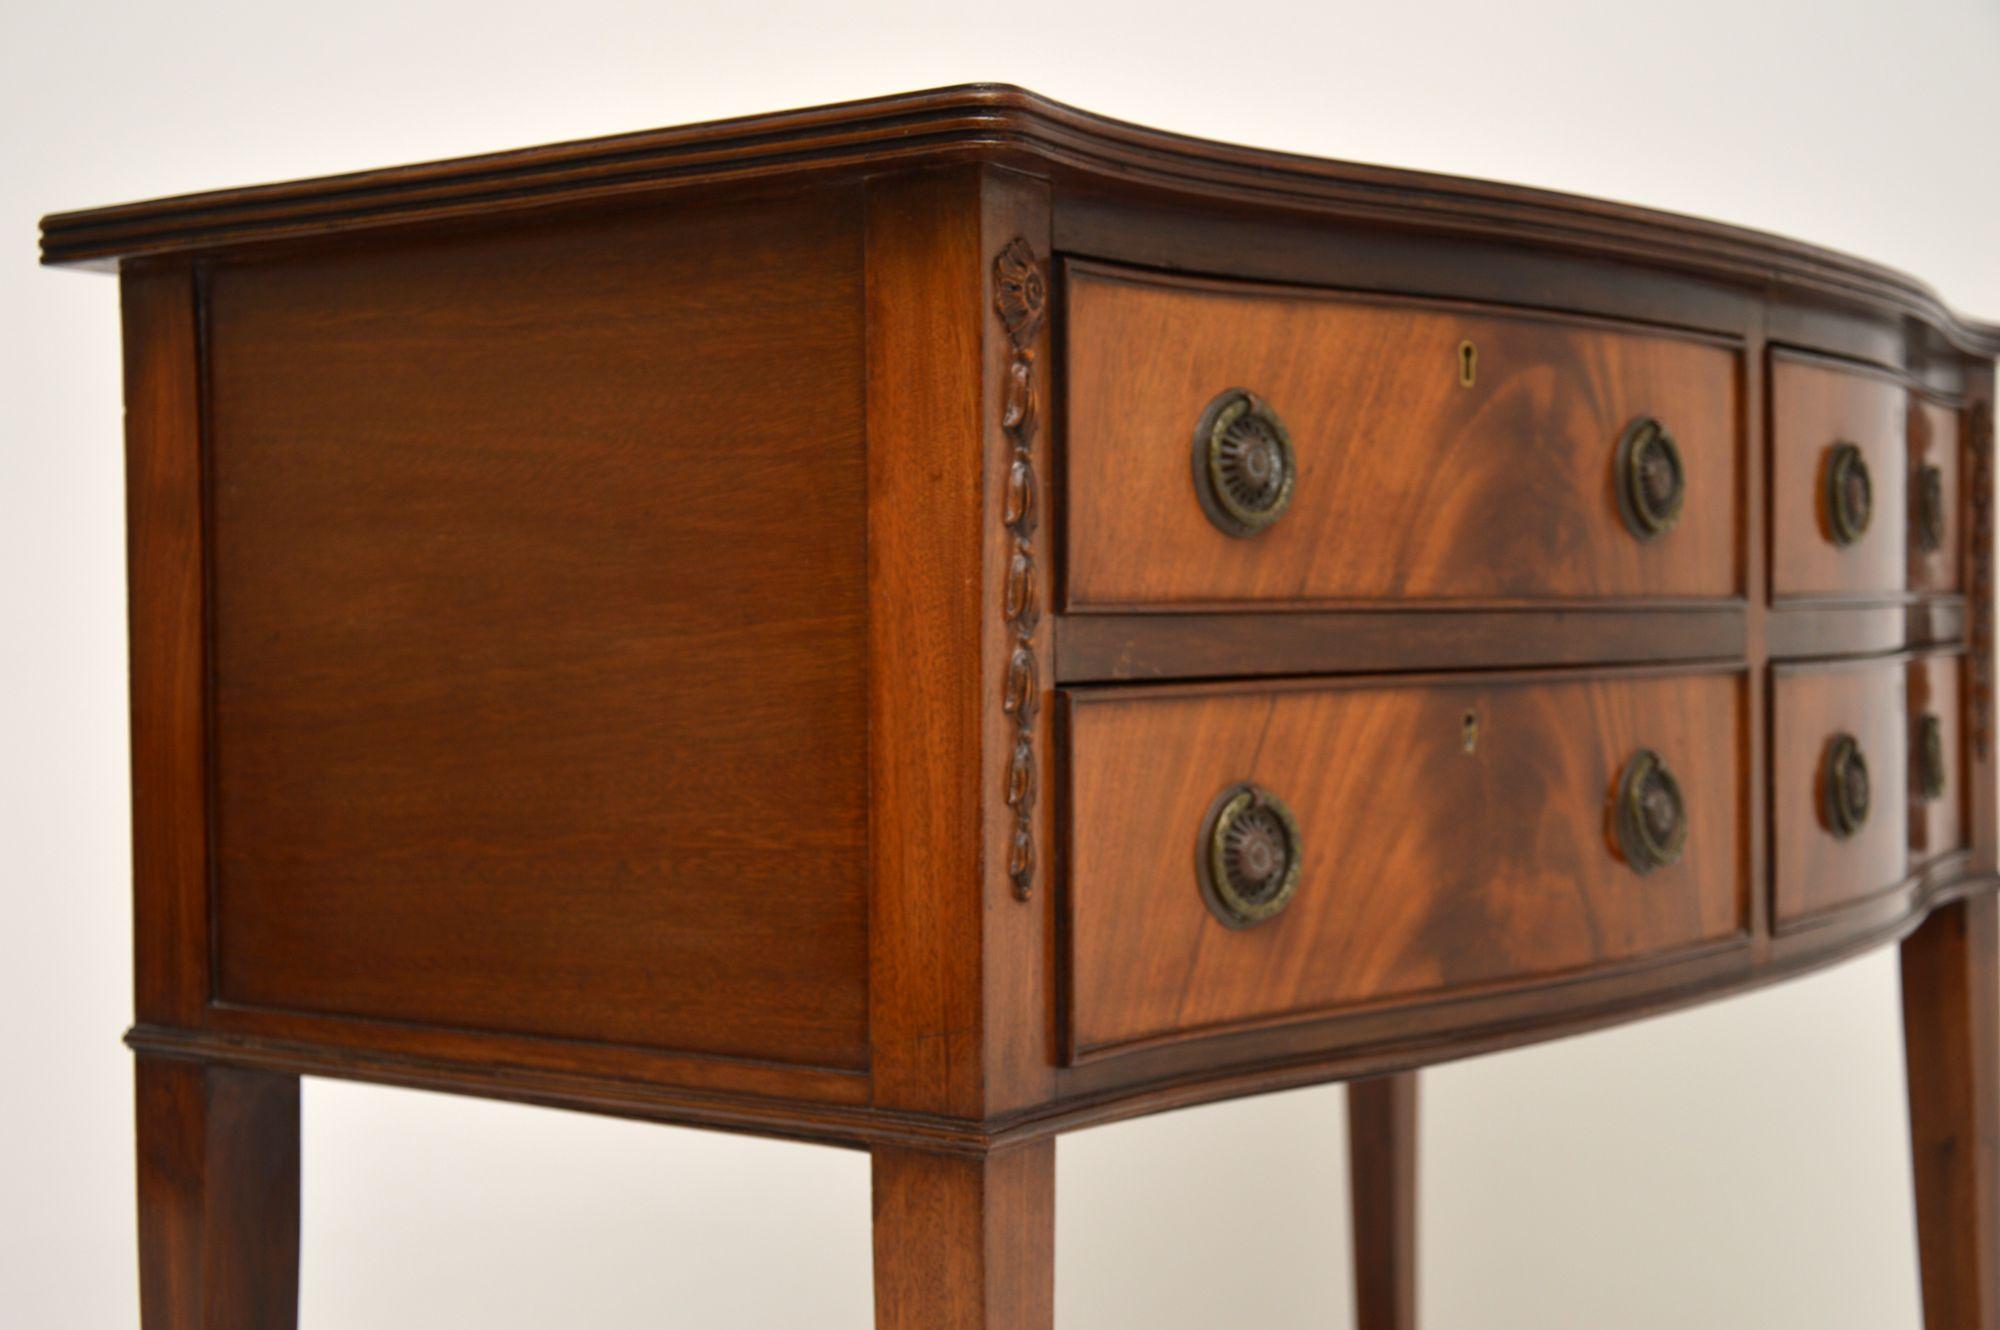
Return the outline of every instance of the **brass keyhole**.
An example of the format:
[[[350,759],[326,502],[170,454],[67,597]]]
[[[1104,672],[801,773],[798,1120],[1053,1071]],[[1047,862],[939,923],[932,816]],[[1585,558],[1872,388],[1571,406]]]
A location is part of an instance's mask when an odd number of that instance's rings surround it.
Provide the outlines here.
[[[1479,721],[1475,712],[1468,710],[1463,715],[1461,725],[1461,740],[1463,751],[1469,754],[1476,753],[1479,736]]]
[[[1459,381],[1462,387],[1469,388],[1473,386],[1476,378],[1477,349],[1472,341],[1462,341],[1458,349]]]

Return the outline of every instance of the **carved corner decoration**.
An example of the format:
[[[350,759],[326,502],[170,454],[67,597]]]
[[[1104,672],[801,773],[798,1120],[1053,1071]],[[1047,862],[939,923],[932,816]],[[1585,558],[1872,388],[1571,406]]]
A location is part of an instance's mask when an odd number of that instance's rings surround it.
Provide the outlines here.
[[[1971,453],[1970,502],[1971,509],[1969,573],[1972,653],[1971,658],[1970,727],[1976,755],[1986,758],[1991,743],[1994,662],[1993,553],[1994,540],[1993,483],[1994,421],[1992,403],[1982,398],[1972,403],[1966,432]]]
[[[994,263],[994,303],[1011,345],[1002,394],[1002,426],[1011,447],[1003,503],[1003,519],[1009,539],[1002,607],[1010,638],[1002,707],[1015,723],[1004,792],[1013,819],[1008,852],[1008,873],[1018,900],[1031,899],[1036,868],[1033,813],[1036,796],[1035,723],[1042,697],[1035,634],[1040,614],[1034,540],[1040,500],[1033,447],[1038,420],[1035,393],[1035,344],[1047,312],[1047,283],[1041,267],[1029,245],[1017,237],[1001,250]]]

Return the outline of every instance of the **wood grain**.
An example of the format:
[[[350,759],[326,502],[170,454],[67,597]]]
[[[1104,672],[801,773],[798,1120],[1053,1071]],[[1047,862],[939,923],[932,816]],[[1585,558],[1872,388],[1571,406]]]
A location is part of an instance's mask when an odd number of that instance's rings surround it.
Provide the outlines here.
[[[1907,392],[1899,380],[1876,370],[1773,352],[1770,367],[1772,450],[1771,454],[1772,592],[1774,598],[1862,596],[1899,593],[1906,587],[1908,557]],[[1859,446],[1869,473],[1873,495],[1871,523],[1855,544],[1836,546],[1828,526],[1824,490],[1828,453],[1842,442]]]
[[[1748,640],[1743,606],[1701,609],[1645,610],[1579,609],[1295,611],[1274,615],[1253,610],[1212,612],[1071,614],[1063,618],[1054,662],[1058,682],[1075,683],[1454,669],[1475,662],[1483,668],[1712,660],[1742,658]]]
[[[1996,1330],[2000,1325],[2000,933],[2000,904],[1989,894],[1944,907],[1905,942],[1901,953],[1904,1027],[1925,1330]]]
[[[1744,682],[1738,674],[1561,679],[1478,678],[1123,693],[1092,689],[1072,694],[1068,725],[1071,792],[1070,1023],[1077,1056],[1224,1027],[1253,1026],[1363,1004],[1586,971],[1731,938],[1747,927]],[[1194,873],[1201,819],[1218,792],[1238,781],[1256,781],[1288,803],[1303,835],[1303,873],[1295,901],[1273,920],[1242,932],[1223,927],[1205,908]],[[1613,856],[1606,808],[1622,765],[1641,746],[1657,750],[1680,780],[1692,831],[1680,862],[1642,877]],[[1475,751],[1465,751],[1467,717],[1478,726]]]
[[[1083,264],[1068,269],[1067,603],[1070,608],[1401,601],[1666,598],[1728,599],[1742,589],[1740,392],[1736,353],[1713,342],[1449,307],[1359,301],[1297,291],[1254,293]],[[1190,479],[1190,440],[1206,403],[1230,387],[1259,393],[1287,424],[1298,462],[1291,508],[1270,528],[1246,539],[1224,534],[1204,517]],[[1688,499],[1677,527],[1651,542],[1638,541],[1621,522],[1613,484],[1618,438],[1632,419],[1649,413],[1667,424],[1683,455]],[[1468,340],[1478,348],[1474,386],[1459,384],[1458,347]]]
[[[1909,867],[1913,871],[1947,853],[1969,848],[1969,776],[1963,702],[1965,685],[1964,657],[1957,654],[1939,654],[1914,659],[1908,667],[1907,690],[1912,766],[1909,790]],[[1923,798],[1916,764],[1921,724],[1926,716],[1936,717],[1944,746],[1946,778],[1942,794],[1934,799]]]
[[[1787,238],[1680,215],[1508,184],[1309,157],[1197,139],[1096,116],[1009,85],[989,82],[459,159],[54,215],[42,220],[42,259],[54,263],[100,263],[119,257],[321,236],[412,223],[648,198],[745,182],[795,183],[982,160],[1060,180],[1065,192],[1087,197],[1112,189],[1173,206],[1161,210],[1164,224],[1188,209],[1303,217],[1316,228],[1338,220],[1371,229],[1506,242],[1503,259],[1511,264],[1547,251],[1586,258],[1637,280],[1658,269],[1798,300],[1781,310],[1921,321],[1950,346],[1988,355],[2000,350],[2000,329],[1956,317],[1926,285],[1890,269]]]
[[[1354,1255],[1356,1330],[1417,1330],[1418,1155],[1419,1076],[1413,1072],[1352,1082],[1348,1087],[1350,1179]]]
[[[290,1330],[297,1325],[299,1254],[299,1088],[297,1076],[141,1055],[136,1066],[141,1324],[144,1330]]]
[[[1047,199],[1041,186],[1017,177],[967,170],[885,178],[871,186],[867,203],[871,614],[870,621],[872,884],[870,1017],[874,1100],[884,1107],[978,1119],[1045,1098],[1053,1055],[1048,1004],[1052,909],[1032,872],[1026,899],[1009,873],[1009,847],[1023,818],[1007,797],[1013,754],[1025,738],[1030,784],[1047,786],[1048,730],[1046,632],[1030,634],[1026,724],[1008,710],[1010,662],[1021,639],[1003,607],[1017,541],[1003,523],[1006,481],[1017,447],[1006,431],[1005,386],[1018,351],[997,310],[994,258],[1016,240],[1045,256]],[[1031,844],[1047,852],[1051,811],[1043,798],[1025,813]],[[1049,560],[1026,571],[1031,604],[1047,607]],[[1029,361],[1031,397],[1047,402],[1047,358]],[[1045,463],[1047,440],[1030,439],[1030,463]],[[1046,319],[1027,349],[1046,350]]]
[[[1773,918],[1777,929],[1795,925],[1817,913],[1864,899],[1903,881],[1908,856],[1909,764],[1908,676],[1902,662],[1891,660],[1774,667],[1772,717]],[[1839,838],[1822,817],[1821,796],[1828,745],[1843,732],[1859,741],[1871,785],[1870,811],[1863,825],[1849,838]]]
[[[866,1065],[865,494],[862,447],[859,198],[836,194],[778,204],[609,219],[216,268],[208,277],[212,468],[216,899],[220,996],[230,1003],[854,1068]]]
[[[133,844],[135,1000],[139,1020],[197,1024],[211,991],[208,882],[205,588],[200,381],[194,281],[187,266],[141,267],[124,275],[121,293],[123,319]]]
[[[1054,1330],[1054,1142],[1045,1140],[977,1156],[937,1155],[896,1148],[877,1148],[872,1155],[876,1330]]]
[[[1943,540],[1935,551],[1925,551],[1915,538],[1914,508],[1912,513],[1907,584],[1911,590],[1927,593],[1959,591],[1962,587],[1965,546],[1964,500],[1961,479],[1965,449],[1963,414],[1942,401],[1914,393],[1910,394],[1907,432],[1911,503],[1915,503],[1917,477],[1924,466],[1938,468],[1943,499]]]

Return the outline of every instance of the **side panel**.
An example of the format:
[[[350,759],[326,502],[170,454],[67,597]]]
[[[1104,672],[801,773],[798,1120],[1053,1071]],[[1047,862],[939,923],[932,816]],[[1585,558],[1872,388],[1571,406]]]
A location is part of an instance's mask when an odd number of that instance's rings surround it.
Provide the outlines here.
[[[230,1005],[845,1068],[866,1066],[865,460],[862,441],[860,198],[849,190],[368,244],[212,268],[206,280],[212,593],[216,998]]]

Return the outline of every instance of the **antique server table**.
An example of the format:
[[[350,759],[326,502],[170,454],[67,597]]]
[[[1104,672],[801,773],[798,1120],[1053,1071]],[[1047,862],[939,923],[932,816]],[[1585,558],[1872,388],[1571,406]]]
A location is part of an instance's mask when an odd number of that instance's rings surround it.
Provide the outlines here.
[[[300,1074],[345,1077],[863,1148],[873,1152],[876,1323],[899,1330],[1046,1330],[1052,1319],[1053,1140],[1080,1125],[1311,1082],[1351,1079],[1358,1284],[1364,1330],[1412,1324],[1414,1068],[1732,993],[1900,939],[1925,1313],[1930,1330],[2000,1325],[1993,575],[1993,328],[1969,324],[1901,275],[1763,234],[1549,193],[1218,146],[1095,118],[1006,87],[977,87],[48,218],[43,257],[120,273],[126,351],[142,1298],[147,1330],[276,1330],[296,1323]]]

